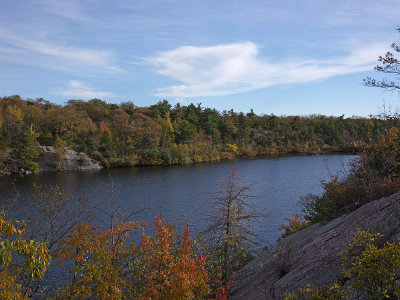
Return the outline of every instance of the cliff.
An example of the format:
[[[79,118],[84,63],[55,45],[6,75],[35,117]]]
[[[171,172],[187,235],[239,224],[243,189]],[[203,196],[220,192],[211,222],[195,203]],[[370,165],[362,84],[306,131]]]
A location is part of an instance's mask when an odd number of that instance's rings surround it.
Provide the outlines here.
[[[102,167],[99,163],[94,161],[86,154],[82,152],[78,152],[72,149],[65,147],[56,148],[52,146],[40,146],[42,152],[36,161],[38,165],[38,172],[47,171],[53,171],[76,170],[98,170],[102,168]]]
[[[232,290],[233,299],[283,299],[286,293],[295,291],[309,284],[315,287],[321,287],[336,281],[345,284],[346,279],[342,275],[341,260],[338,253],[345,249],[347,244],[351,241],[356,228],[382,233],[388,241],[393,241],[400,236],[400,192],[390,196],[368,203],[350,214],[337,218],[326,224],[317,223],[282,240],[272,248],[263,251],[252,261],[233,276],[234,286]]]

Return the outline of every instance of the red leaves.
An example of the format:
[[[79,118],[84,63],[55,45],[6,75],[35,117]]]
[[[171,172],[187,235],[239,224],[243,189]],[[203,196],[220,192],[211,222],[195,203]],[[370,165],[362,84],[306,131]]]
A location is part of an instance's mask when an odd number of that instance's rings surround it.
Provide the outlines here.
[[[61,242],[62,248],[59,252],[59,261],[71,260],[75,261],[74,278],[69,289],[64,289],[63,296],[92,297],[121,299],[124,294],[136,299],[190,299],[203,296],[209,292],[208,282],[211,278],[205,269],[206,257],[195,255],[192,250],[192,243],[188,227],[184,228],[184,232],[181,236],[175,232],[173,224],[168,224],[158,215],[155,220],[154,236],[142,232],[140,246],[128,242],[130,234],[138,229],[137,224],[132,222],[115,222],[114,226],[107,230],[100,230],[90,224],[81,224],[74,228],[69,236]]]
[[[139,298],[164,299],[171,299],[192,298],[201,296],[207,294],[209,290],[208,285],[209,275],[205,268],[206,258],[203,256],[195,256],[192,250],[192,244],[188,227],[185,227],[184,232],[180,237],[174,230],[174,226],[170,224],[166,224],[164,220],[157,216],[155,222],[155,235],[153,237],[143,232],[140,248],[139,264],[135,272],[143,272],[147,275],[142,282],[143,286],[142,291]]]

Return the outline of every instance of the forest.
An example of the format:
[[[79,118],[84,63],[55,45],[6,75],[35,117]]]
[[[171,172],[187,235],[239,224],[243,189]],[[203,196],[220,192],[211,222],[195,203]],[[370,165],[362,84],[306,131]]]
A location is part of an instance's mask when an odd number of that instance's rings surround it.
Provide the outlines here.
[[[133,102],[124,102],[120,104],[111,104],[99,99],[93,99],[89,101],[70,100],[64,105],[57,105],[41,98],[35,99],[23,99],[17,95],[0,98],[0,169],[4,172],[12,166],[35,172],[37,165],[35,161],[40,154],[39,146],[69,147],[86,153],[105,167],[127,167],[145,165],[161,165],[184,164],[232,159],[239,157],[250,157],[262,155],[297,154],[315,154],[335,152],[360,152],[366,144],[376,143],[386,128],[397,125],[398,120],[383,113],[377,116],[349,118],[323,115],[295,116],[256,115],[252,110],[248,113],[236,112],[232,110],[219,112],[215,109],[205,108],[198,104],[183,105],[177,104],[173,107],[166,99],[148,107],[137,107]]]

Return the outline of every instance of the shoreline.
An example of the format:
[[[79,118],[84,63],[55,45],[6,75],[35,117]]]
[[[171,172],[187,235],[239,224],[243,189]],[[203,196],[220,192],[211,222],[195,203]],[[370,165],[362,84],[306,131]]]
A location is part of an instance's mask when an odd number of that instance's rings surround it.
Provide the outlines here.
[[[7,171],[3,171],[0,176],[11,176],[16,175],[23,176],[33,174],[53,173],[58,172],[76,172],[99,171],[103,169],[115,169],[132,168],[153,167],[184,166],[207,164],[214,164],[222,162],[257,159],[268,158],[292,157],[301,156],[307,156],[330,155],[338,154],[345,155],[357,155],[360,153],[357,151],[339,150],[331,150],[329,151],[307,152],[291,152],[287,153],[267,154],[261,154],[253,156],[238,156],[232,159],[223,159],[202,161],[198,162],[194,162],[175,164],[140,164],[129,166],[105,166],[101,165],[101,168],[97,168],[89,169],[91,168],[79,169],[65,169],[43,170],[39,170],[33,171],[25,170],[21,168],[18,172]]]

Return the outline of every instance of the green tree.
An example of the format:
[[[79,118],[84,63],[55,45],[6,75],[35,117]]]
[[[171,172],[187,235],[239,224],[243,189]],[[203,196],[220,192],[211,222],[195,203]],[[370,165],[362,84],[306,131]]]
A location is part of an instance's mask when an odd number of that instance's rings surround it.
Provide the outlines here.
[[[179,121],[174,124],[175,130],[175,142],[179,144],[184,144],[189,143],[191,142],[196,131],[195,127],[187,120],[183,119],[184,120],[180,119]]]
[[[35,171],[38,167],[34,160],[38,157],[40,153],[39,148],[40,145],[37,140],[38,135],[33,128],[32,124],[26,131],[21,139],[18,140],[15,146],[15,150],[17,157],[20,161],[22,165],[22,167],[27,169],[31,171]]]

